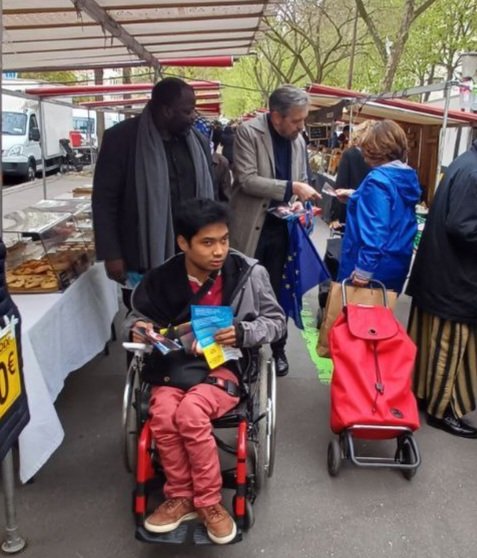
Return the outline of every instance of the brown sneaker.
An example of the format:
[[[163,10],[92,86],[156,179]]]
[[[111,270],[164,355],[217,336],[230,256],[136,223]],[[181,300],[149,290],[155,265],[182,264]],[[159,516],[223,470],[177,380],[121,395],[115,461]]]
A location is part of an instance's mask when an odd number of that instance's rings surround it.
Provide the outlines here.
[[[199,517],[206,527],[209,538],[216,544],[226,544],[230,542],[236,537],[237,531],[236,525],[231,516],[221,503],[219,503],[214,505],[202,508],[197,508],[197,512]]]
[[[178,527],[182,522],[193,519],[197,517],[192,501],[186,498],[173,498],[165,501],[145,520],[144,525],[148,531],[156,533],[166,533],[172,531]]]

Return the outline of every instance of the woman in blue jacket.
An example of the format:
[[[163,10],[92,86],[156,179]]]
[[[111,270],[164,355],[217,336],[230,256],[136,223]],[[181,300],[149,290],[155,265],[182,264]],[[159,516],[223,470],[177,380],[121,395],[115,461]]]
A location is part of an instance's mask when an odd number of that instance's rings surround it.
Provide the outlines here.
[[[360,146],[365,160],[372,169],[355,192],[336,190],[340,198],[350,196],[348,202],[346,231],[344,236],[338,277],[339,281],[351,276],[355,285],[365,287],[372,278],[382,281],[387,288],[400,292],[406,279],[411,260],[414,238],[417,228],[415,213],[415,204],[420,200],[421,192],[416,172],[405,163],[407,156],[407,140],[404,132],[400,126],[391,120],[376,121],[362,136]]]

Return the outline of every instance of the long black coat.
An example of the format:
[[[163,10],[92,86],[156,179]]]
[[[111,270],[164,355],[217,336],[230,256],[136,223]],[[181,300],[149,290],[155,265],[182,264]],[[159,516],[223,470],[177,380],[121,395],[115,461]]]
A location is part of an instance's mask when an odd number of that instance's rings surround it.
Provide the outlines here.
[[[440,318],[457,322],[477,325],[477,140],[471,149],[456,159],[448,168],[436,192],[418,250],[407,291],[421,309]]]
[[[21,376],[21,394],[15,401],[5,414],[0,418],[0,461],[15,442],[23,429],[29,420],[29,412],[26,393],[22,373]],[[11,297],[6,286],[5,271],[5,266],[6,250],[2,240],[0,240],[0,309],[1,327],[4,327],[3,316],[20,318],[18,310]],[[6,395],[8,388],[8,383],[9,373],[0,366],[0,403]],[[20,320],[16,327],[16,337],[20,370],[22,370],[21,339],[21,326]]]
[[[128,270],[144,272],[140,267],[139,232],[139,219],[137,203],[135,170],[136,150],[136,143],[140,117],[125,120],[106,130],[104,134],[95,170],[92,203],[95,237],[97,260],[105,260],[124,259]],[[197,134],[209,162],[209,167],[212,168],[210,149],[201,134]]]

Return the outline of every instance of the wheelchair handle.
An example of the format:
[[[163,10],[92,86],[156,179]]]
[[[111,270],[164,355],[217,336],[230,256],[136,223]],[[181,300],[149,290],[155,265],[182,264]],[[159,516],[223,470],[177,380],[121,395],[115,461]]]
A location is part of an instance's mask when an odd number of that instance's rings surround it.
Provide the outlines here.
[[[371,279],[368,284],[371,290],[373,284],[377,286],[381,291],[383,298],[384,306],[388,308],[388,301],[386,289],[385,285],[380,281],[375,279]],[[353,287],[351,277],[350,277],[343,280],[341,284],[343,304],[343,306],[347,306],[347,298],[346,287],[349,283]]]

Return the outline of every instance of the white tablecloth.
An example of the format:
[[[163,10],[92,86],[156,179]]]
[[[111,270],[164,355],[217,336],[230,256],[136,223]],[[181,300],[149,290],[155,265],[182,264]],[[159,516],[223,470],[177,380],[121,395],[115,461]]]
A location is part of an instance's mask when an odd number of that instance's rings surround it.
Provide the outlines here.
[[[22,317],[22,347],[24,366],[24,377],[31,418],[19,438],[20,466],[20,480],[25,483],[40,469],[63,440],[64,432],[53,404],[63,387],[65,378],[73,371],[78,369],[102,351],[111,334],[111,323],[118,309],[118,295],[117,284],[107,279],[103,264],[96,264],[80,277],[63,293],[28,295],[17,295],[13,297]]]

